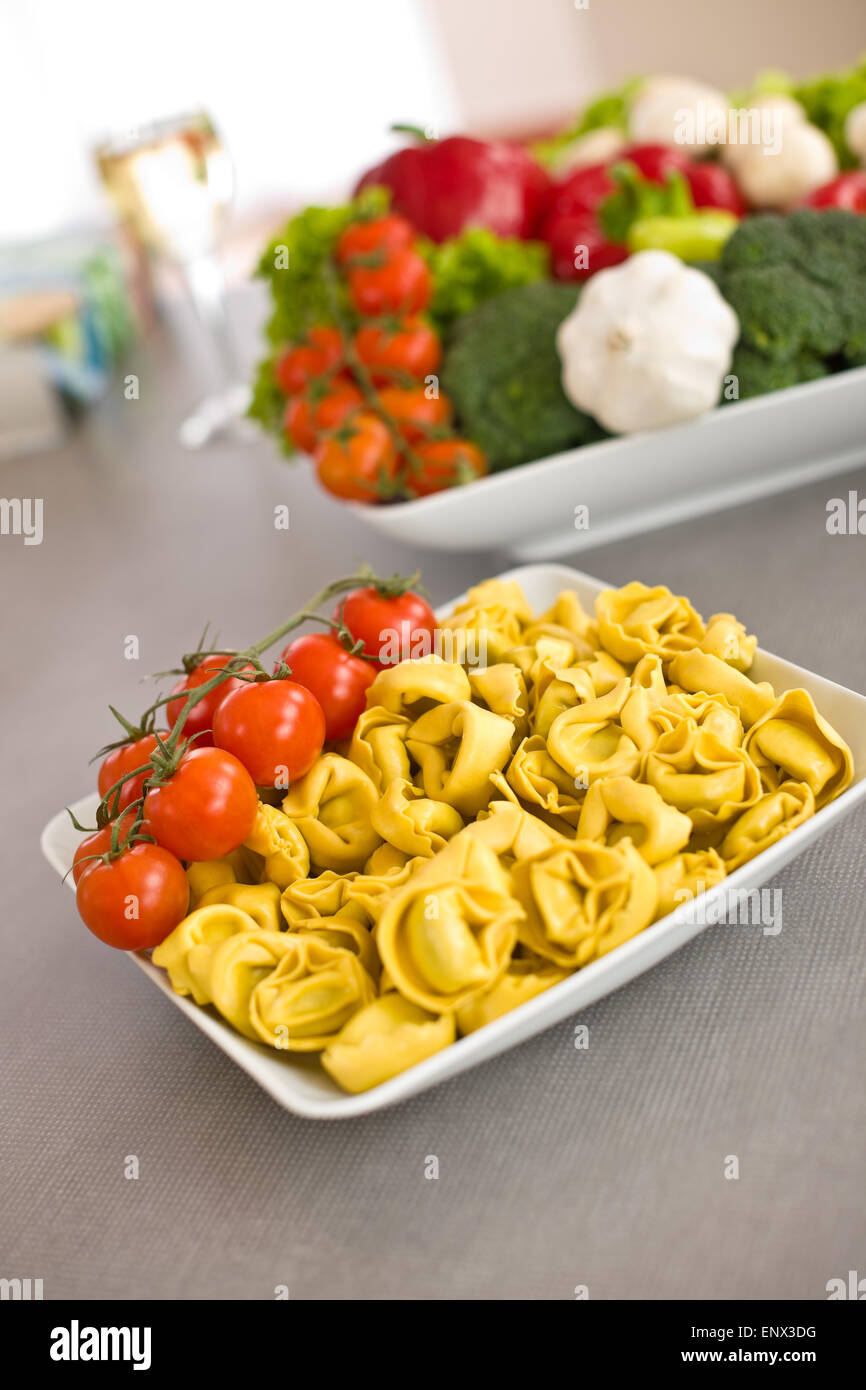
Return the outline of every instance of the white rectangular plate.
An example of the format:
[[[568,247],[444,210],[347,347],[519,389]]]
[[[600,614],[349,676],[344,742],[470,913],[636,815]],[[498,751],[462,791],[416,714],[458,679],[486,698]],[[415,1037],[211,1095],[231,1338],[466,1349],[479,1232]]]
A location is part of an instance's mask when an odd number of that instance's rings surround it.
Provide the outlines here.
[[[286,1057],[242,1037],[216,1015],[175,994],[165,973],[152,965],[147,955],[130,953],[130,957],[177,1007],[283,1107],[305,1117],[327,1119],[356,1116],[394,1104],[501,1052],[563,1020],[646,971],[705,929],[706,909],[729,888],[748,889],[759,887],[866,797],[866,697],[758,649],[752,672],[756,680],[770,680],[778,690],[803,687],[812,694],[821,712],[848,742],[854,756],[855,778],[849,789],[815,816],[727,878],[720,886],[657,922],[626,943],[526,1004],[374,1089],[356,1096],[342,1093],[313,1058]],[[536,611],[543,611],[563,588],[574,588],[589,610],[604,584],[578,571],[559,565],[541,564],[517,568],[499,577],[518,580]],[[64,810],[46,825],[41,844],[46,857],[61,876],[68,872],[79,837]],[[93,824],[98,796],[91,794],[72,807],[80,821]],[[459,600],[438,610],[443,617]]]
[[[413,501],[380,506],[355,506],[361,522],[403,543],[440,551],[472,551],[501,549],[526,562],[566,555],[747,502],[844,471],[866,460],[866,366],[717,409],[691,423],[656,431],[609,439],[506,470],[470,484]],[[575,525],[575,507],[588,508],[579,516],[581,527]]]

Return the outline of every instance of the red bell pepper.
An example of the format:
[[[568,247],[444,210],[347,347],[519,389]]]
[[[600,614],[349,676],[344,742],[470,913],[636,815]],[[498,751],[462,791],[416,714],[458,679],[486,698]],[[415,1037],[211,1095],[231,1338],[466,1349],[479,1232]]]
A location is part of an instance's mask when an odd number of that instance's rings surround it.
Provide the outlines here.
[[[386,185],[392,192],[391,209],[409,219],[418,231],[438,242],[459,234],[463,229],[474,226],[486,227],[503,237],[530,238],[535,232],[545,208],[551,185],[549,177],[523,147],[506,142],[480,140],[459,135],[432,141],[421,132],[408,127],[393,127],[398,130],[410,130],[422,142],[399,151],[362,175],[355,192],[373,185]]]
[[[861,214],[866,214],[866,171],[861,170],[844,173],[825,185],[816,190],[802,201],[802,206],[817,208],[838,208]]]

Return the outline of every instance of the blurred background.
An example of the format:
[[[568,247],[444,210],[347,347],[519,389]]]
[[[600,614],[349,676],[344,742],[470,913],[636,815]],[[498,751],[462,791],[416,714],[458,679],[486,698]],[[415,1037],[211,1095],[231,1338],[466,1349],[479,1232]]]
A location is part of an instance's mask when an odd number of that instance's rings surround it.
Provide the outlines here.
[[[236,385],[244,380],[247,359],[221,327],[221,281],[246,282],[267,236],[289,212],[311,201],[341,199],[361,170],[401,142],[387,130],[396,119],[442,131],[534,136],[560,128],[587,97],[639,71],[676,70],[726,87],[746,83],[756,70],[772,65],[799,76],[851,62],[866,46],[866,9],[861,0],[828,0],[819,11],[805,0],[731,0],[724,6],[681,0],[650,6],[639,0],[321,0],[248,0],[241,6],[151,0],[146,8],[104,0],[4,0],[0,7],[0,345],[0,454],[45,447],[64,430],[54,388],[81,405],[98,398],[129,341],[191,295],[210,332],[213,375]],[[219,402],[214,419],[198,418],[203,439],[219,420]],[[131,178],[131,156],[148,151]]]

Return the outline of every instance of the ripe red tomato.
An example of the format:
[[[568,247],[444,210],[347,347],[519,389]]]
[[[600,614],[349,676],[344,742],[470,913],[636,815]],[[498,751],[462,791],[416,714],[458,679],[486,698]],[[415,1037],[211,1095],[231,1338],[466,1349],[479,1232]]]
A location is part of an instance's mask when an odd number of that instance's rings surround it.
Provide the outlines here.
[[[261,786],[286,786],[303,776],[317,759],[325,740],[325,716],[317,699],[309,690],[289,679],[275,679],[248,685],[230,696],[217,711],[214,732],[217,747],[233,755],[245,768],[255,783]]]
[[[382,665],[392,665],[412,655],[418,656],[432,652],[432,640],[437,624],[433,611],[421,596],[411,591],[399,596],[384,596],[373,586],[353,591],[338,603],[334,618],[341,619],[353,637],[364,644],[363,651]]]
[[[839,208],[860,214],[866,214],[866,171],[862,170],[847,171],[819,188],[802,200],[802,206],[818,208]]]
[[[590,212],[581,212],[570,216],[558,217],[546,225],[543,235],[550,248],[553,273],[560,280],[584,280],[599,270],[621,263],[629,254],[625,246],[609,242],[596,215]]]
[[[379,417],[369,412],[363,412],[351,418],[339,432],[320,443],[315,452],[317,475],[323,487],[335,496],[364,503],[371,503],[383,496],[396,475],[398,460],[391,432]]]
[[[319,326],[311,329],[304,344],[286,347],[275,363],[274,373],[277,384],[286,396],[302,393],[310,382],[336,370],[342,360],[343,346],[341,335],[335,327]]]
[[[229,677],[207,694],[191,709],[183,727],[183,737],[194,740],[194,746],[200,748],[213,746],[212,728],[215,712],[224,699],[233,691],[245,683],[234,677]],[[188,674],[182,677],[174,686],[171,693],[180,697],[172,700],[166,705],[166,714],[172,730],[180,715],[186,698],[190,691],[206,683],[222,670],[231,659],[231,655],[215,655],[206,657]],[[251,671],[254,667],[247,665],[242,669]]]
[[[256,817],[258,800],[255,786],[248,772],[239,760],[221,748],[194,748],[183,756],[177,769],[165,783],[151,789],[147,797],[148,818],[151,832],[158,843],[183,861],[198,861],[223,858],[241,845],[250,834]],[[244,686],[236,695],[252,687]]]
[[[389,215],[369,221],[352,223],[341,235],[336,246],[336,260],[344,265],[360,257],[369,257],[380,251],[389,256],[398,251],[411,246],[414,236],[414,229],[409,221],[397,215]]]
[[[285,649],[281,658],[291,669],[293,679],[312,693],[322,708],[325,719],[325,741],[332,742],[349,737],[366,705],[366,690],[375,678],[377,666],[347,651],[334,633],[313,633],[298,638]]]
[[[156,735],[148,734],[139,739],[112,750],[107,755],[100,766],[98,776],[98,790],[101,797],[105,797],[110,788],[124,776],[147,763],[157,744]],[[121,811],[143,795],[143,783],[149,773],[145,772],[125,783],[118,794],[118,806]]]
[[[430,302],[432,291],[432,275],[424,259],[413,249],[401,249],[390,256],[381,267],[358,267],[350,270],[348,276],[350,294],[355,307],[362,315],[373,317],[391,313],[413,314],[424,310]]]
[[[407,474],[407,486],[415,496],[425,496],[452,486],[463,484],[485,475],[489,470],[486,458],[480,449],[470,441],[459,439],[420,441],[415,447],[415,454],[423,463],[423,469],[419,472],[409,470]]]
[[[107,826],[88,835],[80,842],[74,853],[72,869],[74,883],[78,883],[80,879],[97,861],[93,856],[103,855],[111,849],[112,826]],[[118,832],[118,843],[122,842],[126,833],[131,829],[135,816],[133,809],[127,809],[117,818]],[[140,833],[146,835],[150,834],[148,823],[145,817],[140,824]]]
[[[333,390],[317,401],[312,401],[305,396],[295,397],[287,403],[284,419],[284,429],[297,448],[308,454],[312,454],[322,434],[339,427],[349,415],[363,405],[364,397],[359,388],[352,383],[335,381]]]
[[[420,381],[437,371],[441,360],[441,343],[433,329],[420,318],[408,317],[392,326],[373,324],[364,325],[355,336],[354,345],[359,358],[367,367],[375,384],[396,384],[403,374]]]
[[[409,441],[427,438],[431,431],[448,424],[451,418],[452,411],[450,399],[443,394],[428,399],[425,388],[419,387],[407,389],[396,387],[382,389],[379,396],[382,408],[396,424],[402,437]]]
[[[80,916],[89,930],[103,942],[118,949],[131,950],[149,949],[161,943],[188,912],[189,886],[183,867],[176,856],[158,845],[137,843],[111,862],[97,862],[81,876],[77,890],[77,905]]]

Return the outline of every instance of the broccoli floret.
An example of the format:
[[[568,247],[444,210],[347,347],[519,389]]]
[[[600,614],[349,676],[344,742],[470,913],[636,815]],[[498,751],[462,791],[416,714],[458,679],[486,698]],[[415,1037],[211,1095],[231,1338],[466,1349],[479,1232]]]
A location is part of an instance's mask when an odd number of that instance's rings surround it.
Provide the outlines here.
[[[835,289],[847,290],[852,280],[866,278],[866,217],[841,209],[801,209],[790,214],[787,220],[789,232],[797,244],[795,263],[812,279]]]
[[[797,239],[791,232],[789,219],[776,214],[766,214],[746,217],[724,245],[719,261],[720,273],[723,277],[732,272],[748,268],[765,268],[769,266],[789,267],[798,262],[799,249]]]
[[[443,388],[453,400],[463,430],[483,449],[493,469],[503,469],[604,437],[604,431],[591,417],[576,409],[567,399],[561,387],[561,366],[555,343],[556,328],[577,302],[576,287],[548,282],[538,282],[504,291],[456,322],[442,367]]]
[[[780,360],[790,359],[805,350],[825,356],[840,352],[846,340],[845,318],[830,288],[809,279],[795,267],[770,266],[742,268],[723,277],[723,294],[739,316],[742,342]]]
[[[735,352],[729,373],[738,379],[738,400],[759,396],[828,375],[828,367],[814,354],[804,353],[785,361],[773,359],[754,349],[741,344]],[[721,404],[727,404],[732,398],[724,393]]]

